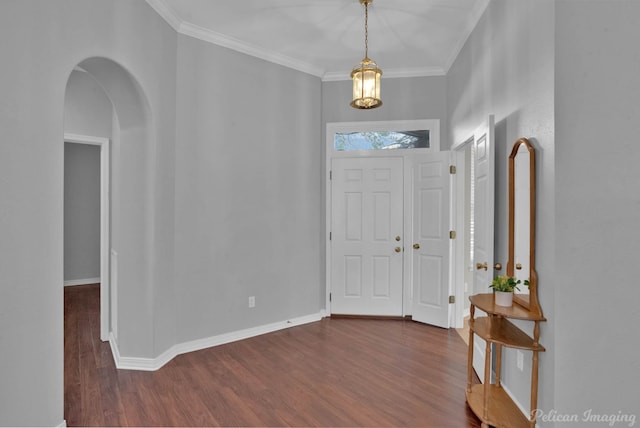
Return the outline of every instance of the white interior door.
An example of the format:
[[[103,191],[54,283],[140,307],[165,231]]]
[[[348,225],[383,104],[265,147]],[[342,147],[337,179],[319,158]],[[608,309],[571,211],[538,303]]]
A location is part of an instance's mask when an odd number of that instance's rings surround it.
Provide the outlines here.
[[[403,255],[402,251],[403,217],[403,158],[333,158],[332,163],[332,185],[331,289],[331,313],[339,314],[401,316],[402,312]]]
[[[413,293],[412,318],[417,321],[447,328],[449,327],[449,297],[450,225],[450,199],[449,152],[440,152],[415,159],[413,171],[413,241],[411,249],[413,260]]]
[[[476,162],[475,171],[474,214],[474,285],[476,293],[487,293],[492,290],[488,288],[494,276],[494,219],[495,171],[494,117],[490,116],[488,121],[474,133],[475,157]],[[485,342],[476,335],[474,342],[474,367],[480,379],[484,382],[484,362]]]
[[[475,175],[474,240],[474,264],[475,270],[474,281],[477,293],[490,292],[489,285],[493,279],[494,253],[494,205],[495,183],[494,173],[495,169],[495,150],[493,138],[493,116],[491,116],[487,124],[477,130],[474,136],[474,140],[476,159]]]

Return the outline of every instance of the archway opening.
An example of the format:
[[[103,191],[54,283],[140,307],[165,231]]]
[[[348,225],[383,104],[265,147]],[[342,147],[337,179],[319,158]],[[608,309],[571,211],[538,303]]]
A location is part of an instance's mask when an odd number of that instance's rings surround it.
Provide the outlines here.
[[[131,355],[143,355],[150,352],[153,336],[152,312],[148,308],[152,306],[151,278],[152,254],[151,238],[153,229],[153,137],[149,104],[137,80],[123,66],[107,58],[93,57],[80,62],[70,73],[66,84],[64,114],[64,141],[99,146],[101,183],[100,268],[99,277],[100,287],[100,340],[109,342],[115,359],[119,347]],[[65,247],[68,238],[65,233]]]

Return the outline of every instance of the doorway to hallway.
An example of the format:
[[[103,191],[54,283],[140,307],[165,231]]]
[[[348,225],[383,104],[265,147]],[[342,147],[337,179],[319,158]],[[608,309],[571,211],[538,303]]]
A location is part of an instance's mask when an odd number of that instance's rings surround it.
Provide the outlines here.
[[[97,147],[99,159],[97,163],[98,170],[99,183],[98,187],[99,193],[98,197],[99,203],[99,230],[90,232],[96,234],[98,239],[99,265],[99,277],[89,279],[85,278],[78,281],[82,284],[100,282],[101,305],[100,309],[101,317],[100,334],[101,340],[105,341],[109,340],[110,326],[110,244],[109,240],[110,234],[110,206],[109,189],[110,181],[109,174],[110,170],[109,139],[106,138],[65,133],[64,138],[65,147],[75,149],[83,147],[90,148]],[[64,212],[65,223],[73,221],[69,216],[79,213]],[[72,237],[65,232],[65,253]],[[65,183],[65,192],[75,191],[68,188],[69,183]],[[70,165],[65,165],[65,177],[67,177],[67,169]],[[65,260],[65,271],[68,265],[68,260]],[[78,218],[83,219],[82,212]],[[65,279],[67,274],[66,270]]]
[[[494,118],[492,115],[478,127],[470,138],[451,147],[458,172],[455,176],[453,206],[455,227],[459,234],[454,250],[453,278],[452,283],[456,298],[461,304],[456,305],[452,323],[460,331],[466,328],[466,319],[469,315],[469,296],[477,293],[488,292],[491,279],[498,273],[500,266],[494,264],[494,204],[495,182],[495,159]],[[484,340],[477,338],[474,342],[474,367],[482,380],[485,348]],[[468,336],[468,329],[461,333]]]

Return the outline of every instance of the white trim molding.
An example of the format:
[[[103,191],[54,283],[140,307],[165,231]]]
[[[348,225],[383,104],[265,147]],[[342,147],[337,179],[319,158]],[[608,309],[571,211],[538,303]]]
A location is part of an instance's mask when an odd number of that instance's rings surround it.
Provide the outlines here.
[[[276,64],[280,65],[318,77],[323,77],[325,71],[310,63],[295,59],[277,52],[265,49],[237,39],[221,33],[216,32],[182,20],[174,10],[163,0],[146,0],[149,5],[178,33],[220,46],[254,57]]]
[[[326,71],[323,67],[282,54],[276,51],[263,48],[195,24],[183,20],[175,10],[164,0],[146,0],[150,7],[160,15],[177,33],[237,51],[244,54],[315,76],[326,82],[351,80],[350,71]],[[462,49],[475,26],[489,4],[489,0],[480,0],[475,6],[463,28],[458,30],[459,38],[457,43],[443,67],[436,66],[405,68],[385,69],[384,74],[385,78],[400,78],[438,76],[445,76]]]
[[[67,280],[64,281],[64,286],[73,286],[100,283],[102,278],[98,277],[96,278],[87,278],[83,279]]]
[[[446,70],[438,67],[417,67],[413,68],[385,68],[384,73],[384,79],[397,78],[424,77],[439,76],[446,76]],[[347,81],[352,80],[350,72],[328,72],[321,76],[323,82],[340,81]]]
[[[322,77],[326,72],[317,66],[310,63],[295,59],[291,57],[247,43],[235,38],[189,23],[183,21],[180,26],[179,33],[242,53],[260,59],[318,77]]]
[[[108,138],[70,133],[64,132],[64,141],[70,143],[86,144],[91,145],[95,145],[100,146],[109,142]]]
[[[289,328],[319,321],[323,318],[323,311],[313,314],[269,324],[200,339],[174,345],[156,358],[125,357],[120,354],[115,338],[112,333],[109,339],[115,364],[118,369],[124,369],[146,371],[156,371],[162,367],[174,358],[179,355],[246,339]]]
[[[504,390],[509,396],[513,401],[517,408],[521,411],[525,418],[529,419],[530,416],[524,405],[519,401],[517,396],[515,396],[505,384],[504,382],[501,382],[501,385]],[[536,427],[540,426],[536,422]],[[494,370],[491,374],[495,374]]]

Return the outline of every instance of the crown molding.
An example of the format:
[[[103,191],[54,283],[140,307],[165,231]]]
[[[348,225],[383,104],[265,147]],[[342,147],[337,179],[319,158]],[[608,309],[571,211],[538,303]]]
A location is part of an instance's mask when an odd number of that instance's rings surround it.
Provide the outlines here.
[[[163,0],[145,0],[177,33],[204,41],[273,63],[321,78],[324,82],[351,80],[350,71],[343,72],[339,71],[328,72],[319,66],[250,44],[234,38],[196,25],[182,20],[175,11]],[[456,48],[447,62],[446,68],[434,67],[400,68],[384,70],[384,78],[400,78],[442,76],[446,74],[466,42],[470,34],[489,3],[489,0],[482,0],[475,9],[467,23],[467,27]]]
[[[318,66],[283,55],[277,52],[258,47],[234,38],[190,23],[181,22],[179,33],[195,38],[245,54],[309,74],[319,77],[324,76],[324,70]],[[162,0],[152,0],[156,2]]]
[[[180,27],[183,22],[178,16],[177,13],[162,0],[146,0],[147,3],[175,30],[180,33]]]
[[[414,68],[408,68],[386,69],[383,70],[383,79],[396,78],[425,77],[436,76],[443,76],[447,74],[444,69],[436,67],[418,67]],[[342,81],[351,80],[350,72],[327,72],[322,77],[322,81],[326,82],[333,81]]]
[[[182,20],[174,10],[163,0],[145,0],[149,5],[178,33],[220,46],[267,61],[319,77],[323,76],[325,72],[322,68],[315,65],[286,56],[274,51],[267,50],[231,37],[196,25]]]

